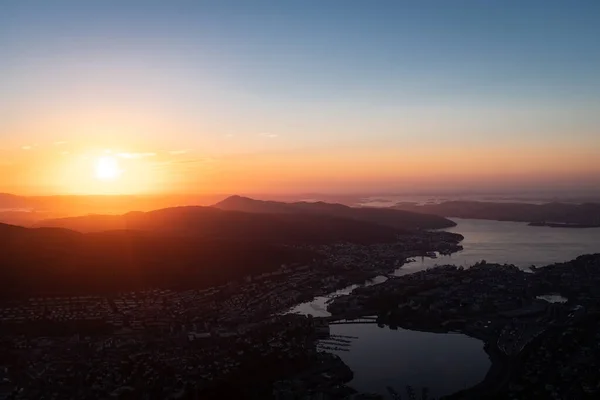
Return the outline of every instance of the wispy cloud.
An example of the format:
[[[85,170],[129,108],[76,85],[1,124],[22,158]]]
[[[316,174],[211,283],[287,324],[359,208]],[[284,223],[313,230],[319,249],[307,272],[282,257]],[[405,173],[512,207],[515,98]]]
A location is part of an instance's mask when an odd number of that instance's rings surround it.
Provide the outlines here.
[[[202,163],[209,163],[214,162],[214,159],[209,157],[205,157],[207,158],[202,158],[188,159],[177,161],[173,161],[174,163],[183,164]]]
[[[32,149],[32,146],[28,145],[23,145],[25,146],[21,146],[21,149],[27,151]]]
[[[180,165],[203,164],[209,164],[217,161],[213,158],[205,157],[203,158],[193,158],[179,159],[167,160],[157,161],[152,164],[157,166],[164,165]]]
[[[235,136],[235,135],[230,133],[228,134],[222,135],[227,138],[231,138]]]
[[[156,156],[156,153],[151,152],[147,152],[145,153],[120,153],[116,155],[119,157],[129,159],[135,159],[147,157],[151,157]]]
[[[60,146],[69,143],[66,141],[55,141],[53,144],[56,146]]]
[[[271,133],[265,132],[262,133],[260,133],[259,136],[269,138],[276,138],[280,135]]]
[[[168,153],[172,155],[180,155],[185,154],[191,151],[188,149],[183,149],[181,150],[177,150],[169,151]]]

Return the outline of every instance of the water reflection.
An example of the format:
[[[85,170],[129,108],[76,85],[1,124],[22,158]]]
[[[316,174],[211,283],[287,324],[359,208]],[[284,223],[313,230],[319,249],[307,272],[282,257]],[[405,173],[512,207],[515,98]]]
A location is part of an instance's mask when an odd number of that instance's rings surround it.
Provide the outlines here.
[[[450,264],[468,267],[482,260],[489,262],[514,264],[526,270],[533,265],[540,266],[571,260],[580,255],[600,252],[600,228],[580,229],[565,229],[542,227],[531,227],[524,223],[464,219],[452,218],[458,225],[447,231],[461,233],[465,238],[462,243],[464,250],[449,256],[440,256],[436,258],[419,258],[397,269],[393,274],[399,276],[409,274],[439,265]],[[316,316],[327,316],[331,315],[326,311],[327,302],[333,297],[350,293],[353,289],[361,285],[353,285],[326,296],[318,297],[312,301],[295,306],[290,312],[298,313]],[[383,282],[387,278],[380,276],[365,284],[370,285]]]
[[[547,295],[542,295],[535,297],[538,299],[544,300],[550,303],[567,303],[568,299],[558,294],[545,294]]]
[[[416,388],[428,386],[431,395],[437,397],[450,394],[472,386],[483,380],[490,366],[490,361],[483,348],[483,342],[461,334],[441,334],[406,330],[402,329],[392,330],[387,327],[380,328],[375,324],[358,324],[354,325],[331,325],[331,334],[356,337],[352,342],[348,351],[334,351],[354,372],[354,378],[350,386],[360,391],[383,394],[388,399],[386,387],[390,386],[404,392],[405,385],[410,385]]]
[[[348,351],[337,352],[356,374],[351,385],[361,391],[380,393],[387,396],[386,386],[391,386],[401,391],[407,384],[416,387],[428,386],[433,396],[440,397],[474,385],[482,380],[489,368],[490,363],[481,341],[458,334],[436,334],[398,329],[394,330],[379,328],[375,325],[334,325],[331,330],[332,334],[358,337]],[[573,259],[583,254],[600,252],[600,229],[563,229],[543,227],[531,227],[523,223],[460,219],[454,219],[459,224],[448,231],[459,233],[465,237],[463,244],[464,250],[453,255],[434,259],[420,258],[397,269],[393,274],[399,276],[416,272],[436,265],[451,264],[467,267],[482,260],[490,262],[514,264],[526,270],[532,265],[541,266]],[[347,294],[360,285],[354,285],[331,294],[297,306],[289,312],[329,317],[326,307],[328,301],[337,296]],[[371,285],[385,281],[385,277],[381,276],[365,284]],[[555,295],[543,299],[549,301],[567,300]]]
[[[383,276],[378,276],[373,279],[368,281],[361,285],[355,284],[329,294],[330,295],[316,297],[312,300],[298,305],[289,310],[288,313],[294,313],[306,315],[311,315],[317,317],[324,317],[332,315],[327,310],[327,303],[336,297],[349,294],[357,287],[365,286],[369,286],[381,283],[387,280],[387,277]]]
[[[575,258],[580,255],[600,252],[600,228],[576,229],[567,229],[529,226],[525,223],[451,218],[458,224],[446,231],[462,234],[465,238],[462,243],[464,250],[449,256],[443,256],[437,259],[419,259],[412,265],[405,266],[405,271],[415,271],[437,265],[450,263],[460,266],[469,266],[483,259],[488,262],[513,264],[522,268],[529,268],[532,264],[539,267],[554,263],[567,261]]]

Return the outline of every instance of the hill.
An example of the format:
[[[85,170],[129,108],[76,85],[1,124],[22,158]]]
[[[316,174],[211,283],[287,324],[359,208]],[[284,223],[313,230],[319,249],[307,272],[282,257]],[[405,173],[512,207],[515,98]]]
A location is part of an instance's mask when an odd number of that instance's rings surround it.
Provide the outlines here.
[[[224,210],[254,213],[279,214],[297,214],[314,215],[345,218],[379,224],[399,229],[434,229],[451,227],[457,225],[452,221],[436,215],[430,215],[419,212],[408,211],[385,208],[366,208],[350,207],[345,205],[320,202],[301,202],[289,203],[257,200],[239,196],[232,196],[212,206]]]
[[[188,237],[199,239],[251,240],[269,243],[290,244],[322,244],[339,242],[370,243],[391,242],[402,232],[394,228],[369,222],[325,215],[269,213],[263,214],[223,210],[211,207],[190,206],[161,209],[149,212],[133,212],[121,215],[94,215],[46,220],[37,224],[38,227],[53,227],[64,228],[82,232],[98,232],[125,229]]]
[[[92,213],[97,214],[121,214],[132,210],[147,211],[174,206],[197,205],[208,205],[223,198],[223,195],[152,195],[59,195],[37,196],[22,196],[6,193],[0,193],[0,222],[11,224],[15,221],[20,222],[30,220],[37,222],[43,219],[52,218],[74,216]],[[14,214],[3,214],[10,212]]]
[[[288,246],[239,240],[177,238],[136,231],[125,230],[85,234],[65,229],[53,228],[32,229],[0,224],[0,297],[8,297],[50,294],[85,294],[126,290],[137,290],[150,287],[177,288],[189,287],[200,288],[223,284],[232,279],[238,279],[246,275],[274,270],[283,263],[308,262],[317,257],[314,253]]]
[[[393,209],[429,213],[441,216],[465,218],[538,223],[546,222],[591,225],[600,223],[600,204],[594,203],[575,204],[557,203],[536,204],[524,203],[503,203],[468,201],[451,201],[438,204],[419,205],[410,203],[397,204]]]

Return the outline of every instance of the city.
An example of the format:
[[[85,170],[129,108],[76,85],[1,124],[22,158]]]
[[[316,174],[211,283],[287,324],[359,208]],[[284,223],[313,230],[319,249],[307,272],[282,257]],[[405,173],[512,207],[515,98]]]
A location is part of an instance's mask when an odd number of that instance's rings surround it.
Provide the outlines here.
[[[600,400],[600,7],[600,1],[362,0],[0,0],[0,400]]]
[[[403,241],[370,245],[342,244],[309,246],[323,257],[314,265],[283,265],[275,271],[245,277],[221,286],[198,290],[177,291],[160,289],[115,294],[108,296],[38,297],[4,302],[0,310],[0,323],[3,333],[3,352],[7,357],[3,390],[6,399],[47,398],[94,398],[111,395],[126,397],[131,390],[138,396],[156,398],[175,395],[217,396],[228,381],[269,391],[268,383],[277,377],[287,377],[307,366],[329,365],[338,377],[326,385],[327,391],[334,390],[351,376],[339,359],[318,353],[314,323],[305,317],[280,314],[304,300],[393,271],[408,258],[435,251],[450,252],[459,250],[460,236],[442,232],[424,232],[402,237]],[[263,361],[272,354],[273,363],[260,368],[265,377],[257,377],[255,371],[250,382],[243,384],[239,376],[255,369],[257,360]],[[313,391],[324,385],[313,381],[310,373],[304,372]],[[137,391],[140,385],[145,388],[143,394]],[[291,372],[281,367],[290,364]]]

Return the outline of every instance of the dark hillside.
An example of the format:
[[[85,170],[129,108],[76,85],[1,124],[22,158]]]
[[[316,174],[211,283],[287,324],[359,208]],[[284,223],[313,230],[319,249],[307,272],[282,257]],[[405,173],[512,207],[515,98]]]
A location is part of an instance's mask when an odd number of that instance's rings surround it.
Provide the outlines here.
[[[365,208],[351,207],[340,204],[335,204],[320,202],[303,202],[289,203],[257,200],[245,197],[232,196],[212,206],[220,209],[253,213],[286,214],[308,214],[351,219],[384,225],[399,229],[434,229],[451,227],[456,225],[454,222],[436,215],[428,215],[423,213],[385,208]]]
[[[1,257],[0,288],[3,297],[25,296],[29,294],[77,294],[135,290],[150,287],[179,288],[187,287],[200,288],[216,285],[251,274],[260,273],[276,269],[283,263],[312,261],[316,257],[313,253],[291,247],[246,241],[215,239],[194,240],[187,238],[175,238],[134,231],[115,231],[85,234],[57,228],[30,229],[0,224],[0,253]]]
[[[248,240],[272,243],[301,244],[309,243],[318,244],[341,242],[368,243],[387,242],[395,240],[396,235],[401,232],[391,227],[358,220],[319,215],[277,214],[261,214],[222,210],[211,207],[190,206],[169,208],[144,213],[138,212],[121,215],[94,215],[41,221],[37,226],[66,228],[82,232],[99,232],[118,229],[135,230],[202,239]]]

